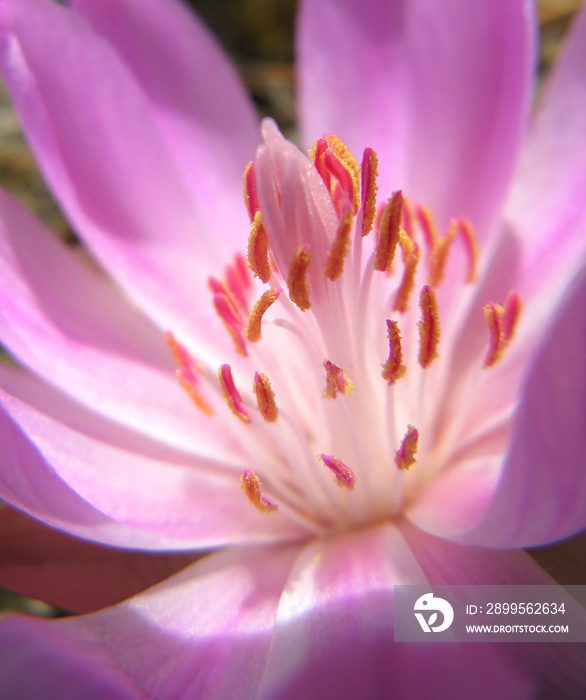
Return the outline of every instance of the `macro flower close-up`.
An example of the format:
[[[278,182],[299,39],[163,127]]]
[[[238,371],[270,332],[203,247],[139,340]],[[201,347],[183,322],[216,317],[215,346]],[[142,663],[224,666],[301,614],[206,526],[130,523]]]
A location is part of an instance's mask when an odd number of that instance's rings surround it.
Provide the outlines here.
[[[0,698],[579,698],[586,688],[580,644],[404,644],[393,641],[394,585],[529,585],[556,583],[525,550],[577,536],[586,527],[586,275],[586,10],[577,14],[553,69],[537,95],[535,3],[523,0],[301,0],[296,39],[299,146],[284,137],[274,119],[258,117],[228,58],[197,17],[176,0],[0,0],[0,72],[43,176],[82,245],[66,245],[16,199],[0,190],[0,340],[9,358],[0,368],[0,585],[76,613],[56,621],[9,614],[0,621]]]

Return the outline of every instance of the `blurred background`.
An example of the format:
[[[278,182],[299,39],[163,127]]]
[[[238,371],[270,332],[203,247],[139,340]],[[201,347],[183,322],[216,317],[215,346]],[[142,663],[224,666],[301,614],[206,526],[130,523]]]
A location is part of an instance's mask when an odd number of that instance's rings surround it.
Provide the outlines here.
[[[293,63],[294,56],[293,35],[297,0],[189,0],[190,4],[210,28],[233,59],[261,115],[274,117],[285,134],[294,137],[296,117],[294,95],[295,91]],[[20,132],[18,121],[3,90],[0,85],[0,186],[14,194],[47,223],[60,236],[74,245],[76,239],[45,187]],[[554,61],[562,39],[575,13],[586,0],[537,0],[541,35],[539,72],[543,78]],[[565,543],[531,552],[535,559],[562,584],[586,584],[586,534]],[[42,603],[21,597],[0,588],[0,611],[17,610],[34,614],[52,616],[65,614]]]

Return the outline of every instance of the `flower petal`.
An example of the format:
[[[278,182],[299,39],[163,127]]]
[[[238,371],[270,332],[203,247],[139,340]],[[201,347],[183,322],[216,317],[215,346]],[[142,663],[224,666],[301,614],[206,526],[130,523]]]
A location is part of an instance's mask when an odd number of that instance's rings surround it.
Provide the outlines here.
[[[184,4],[173,0],[162,3],[158,0],[122,0],[115,3],[98,0],[74,0],[71,4],[73,11],[84,17],[95,31],[115,48],[147,96],[153,115],[189,186],[199,209],[210,214],[217,231],[225,232],[225,241],[233,240],[235,247],[240,242],[239,233],[243,226],[245,213],[241,197],[243,168],[253,155],[259,141],[258,124],[252,105],[227,57],[208,31]]]
[[[189,565],[198,556],[191,554],[171,554],[159,555],[106,548],[87,543],[61,534],[5,506],[0,506],[0,586],[77,613],[87,613],[115,604],[157,583]]]
[[[176,382],[172,357],[162,335],[100,274],[74,257],[72,253],[11,197],[0,191],[0,336],[4,344],[18,359],[44,378],[87,406],[125,425],[172,445],[198,451],[206,450],[208,426],[198,431],[197,413]]]
[[[220,272],[225,263],[230,262],[234,249],[233,236],[241,232],[240,226],[226,230],[216,226],[219,216],[215,210],[226,203],[214,200],[200,210],[153,113],[148,97],[114,48],[92,31],[83,18],[55,3],[41,0],[8,0],[0,5],[0,66],[42,170],[71,222],[103,265],[164,330],[171,329],[184,339],[198,340],[197,348],[201,355],[212,357],[219,346],[229,348],[229,340],[215,313],[205,284],[210,271]],[[245,209],[242,205],[241,227],[248,232]]]
[[[502,474],[493,500],[485,516],[477,526],[459,537],[459,541],[493,547],[527,547],[547,544],[578,533],[586,527],[586,503],[583,496],[586,487],[584,423],[586,412],[586,375],[584,361],[586,350],[586,274],[570,290],[548,331],[526,378],[515,420],[511,442]]]
[[[506,212],[507,217],[520,237],[524,250],[526,277],[523,285],[536,296],[544,291],[549,300],[564,287],[586,258],[586,199],[583,194],[586,189],[586,8],[577,17],[566,38],[555,65],[542,92],[524,148]]]
[[[273,514],[267,523],[267,516],[257,512],[241,492],[239,481],[242,465],[206,459],[193,459],[190,463],[158,460],[112,446],[84,435],[32,409],[20,401],[0,391],[0,430],[4,447],[0,457],[0,497],[8,503],[53,527],[88,540],[140,549],[183,549],[214,546],[245,541],[271,541],[297,538],[305,534],[281,513]]]
[[[117,676],[139,691],[139,696],[166,699],[204,697],[209,700],[231,698],[256,699],[256,692],[270,639],[275,613],[296,549],[244,548],[210,555],[178,575],[121,605],[91,616],[47,623],[20,618],[8,618],[0,627],[0,683],[3,688],[14,687],[13,697],[27,697],[23,692],[33,682],[26,677],[32,675],[43,680],[45,688],[52,688],[61,679],[54,671],[55,665],[62,674],[78,674],[88,667],[104,674],[105,679]],[[23,665],[35,660],[35,674],[22,674]],[[13,675],[13,669],[22,673],[21,678]]]
[[[308,0],[302,3],[299,36],[301,121],[304,140],[312,141],[324,132],[334,132],[358,155],[367,145],[378,151],[381,195],[389,197],[392,190],[403,189],[410,198],[431,207],[443,228],[452,216],[466,215],[485,237],[507,191],[519,147],[532,91],[533,65],[533,41],[532,4],[523,0],[485,0],[473,3],[459,0],[438,3],[433,0],[403,0],[392,3],[382,0],[365,3],[358,0]]]
[[[526,697],[527,685],[509,666],[508,660],[492,654],[491,645],[425,644],[396,644],[393,640],[394,585],[427,583],[426,576],[399,531],[391,523],[311,543],[303,550],[293,568],[279,605],[274,634],[258,698],[305,698],[309,700],[327,697],[345,698],[386,698],[392,690],[392,698],[436,697],[438,688],[451,697],[496,697],[506,689],[508,697]]]

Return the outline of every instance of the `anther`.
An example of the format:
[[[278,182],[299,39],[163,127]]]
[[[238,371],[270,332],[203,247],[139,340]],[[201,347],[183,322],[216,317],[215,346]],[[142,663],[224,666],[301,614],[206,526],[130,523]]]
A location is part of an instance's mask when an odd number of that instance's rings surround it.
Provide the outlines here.
[[[299,246],[290,265],[287,281],[290,299],[303,311],[307,310],[312,306],[309,297],[308,273],[311,262],[311,250],[309,244]]]
[[[389,344],[389,356],[386,362],[382,365],[383,369],[381,375],[387,381],[389,385],[392,385],[406,374],[407,368],[403,363],[400,331],[396,321],[386,320],[387,325]]]
[[[489,301],[484,307],[485,315],[490,334],[489,345],[484,362],[485,367],[491,367],[501,359],[506,348],[510,340],[512,339],[521,310],[521,300],[517,292],[510,291],[505,302],[504,307]]]
[[[241,487],[248,499],[260,512],[267,513],[275,512],[277,510],[277,506],[270,501],[263,497],[261,489],[261,482],[258,476],[250,470],[245,470],[241,476]]]
[[[321,453],[318,457],[324,464],[334,475],[339,486],[344,487],[351,491],[354,489],[356,478],[352,469],[345,464],[338,458]]]
[[[323,365],[326,371],[326,387],[323,392],[323,397],[328,398],[335,399],[338,393],[345,394],[351,393],[354,389],[354,384],[345,371],[328,360],[324,360]]]
[[[258,195],[257,191],[255,171],[255,166],[254,162],[250,162],[246,167],[243,177],[244,179],[244,199],[251,223],[253,221],[256,213],[259,209]]]
[[[436,297],[434,292],[430,287],[426,285],[421,290],[419,303],[421,311],[421,319],[418,324],[420,339],[419,357],[418,358],[420,366],[425,369],[429,367],[432,361],[439,356],[437,352],[440,336],[439,310]]]
[[[477,241],[472,224],[461,216],[458,221],[459,226],[458,231],[464,243],[465,250],[468,258],[468,263],[469,267],[467,279],[467,283],[471,283],[475,280],[477,271],[477,263],[479,255],[479,250]]]
[[[347,254],[350,243],[353,218],[350,208],[347,205],[346,210],[342,215],[334,239],[328,252],[324,276],[332,281],[336,281],[341,275],[343,271],[345,258]]]
[[[282,291],[280,288],[272,288],[263,293],[261,297],[256,303],[250,313],[247,326],[245,330],[245,334],[249,341],[255,343],[261,339],[261,323],[263,315],[278,298]]]
[[[250,423],[250,418],[245,409],[242,397],[236,388],[234,382],[230,365],[222,364],[218,371],[218,376],[224,397],[233,413],[242,421],[246,423]]]
[[[176,376],[180,385],[187,393],[197,408],[207,415],[213,415],[214,411],[203,396],[199,388],[200,382],[197,375],[201,371],[193,360],[184,346],[178,342],[171,332],[166,332],[165,337],[166,341],[172,352],[179,367],[176,370]]]
[[[429,286],[435,287],[439,285],[443,278],[446,264],[451,245],[459,229],[459,224],[457,220],[452,220],[449,225],[448,229],[444,235],[440,238],[436,238],[431,249],[430,262]]]
[[[401,190],[394,192],[385,207],[378,228],[378,241],[375,249],[374,260],[374,268],[378,271],[386,271],[391,265],[394,259],[396,248],[400,238],[400,227],[402,216],[403,198]]]
[[[437,237],[437,229],[434,217],[429,208],[421,205],[415,205],[415,216],[423,234],[425,243],[428,249],[432,250]]]
[[[268,283],[271,277],[271,268],[269,258],[269,246],[268,237],[262,221],[262,216],[259,210],[254,215],[251,231],[248,241],[248,247],[247,251],[249,267],[255,276],[261,279],[264,284]]]
[[[313,162],[329,192],[337,212],[339,216],[346,209],[346,203],[349,201],[354,215],[360,206],[360,196],[359,183],[360,175],[357,162],[345,145],[338,137],[330,134],[319,139],[311,151]]]
[[[376,197],[378,190],[377,180],[378,172],[378,156],[372,148],[365,148],[361,166],[361,188],[362,210],[362,236],[368,235],[372,229],[376,213]]]
[[[403,471],[406,471],[410,469],[412,465],[416,463],[415,455],[417,454],[418,446],[418,439],[419,435],[417,429],[409,424],[406,433],[402,440],[399,448],[395,454],[395,462],[398,468]]]
[[[263,373],[255,372],[253,384],[253,391],[257,401],[258,409],[265,421],[270,422],[275,422],[278,417],[278,411],[275,400],[275,396],[269,380]]]
[[[213,303],[217,313],[223,322],[226,329],[232,338],[236,351],[239,355],[248,356],[245,339],[243,332],[244,323],[236,309],[230,295],[225,293],[214,294]]]
[[[401,246],[404,268],[402,278],[395,299],[393,310],[403,313],[407,312],[409,299],[415,283],[415,276],[420,254],[419,247],[403,230],[399,230],[399,242]]]

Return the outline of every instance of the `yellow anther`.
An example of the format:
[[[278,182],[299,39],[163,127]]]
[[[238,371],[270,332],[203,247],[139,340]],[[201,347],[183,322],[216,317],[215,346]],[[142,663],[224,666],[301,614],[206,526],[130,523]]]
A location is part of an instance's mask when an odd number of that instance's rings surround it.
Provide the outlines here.
[[[264,283],[268,283],[271,277],[271,268],[269,260],[269,245],[267,233],[263,225],[261,212],[257,211],[254,215],[251,231],[248,242],[248,263],[251,270],[255,276],[260,278]]]
[[[261,482],[258,476],[250,470],[245,470],[241,476],[241,487],[250,502],[262,513],[269,513],[277,511],[277,506],[270,501],[263,497],[261,489]]]
[[[511,291],[507,296],[504,307],[489,301],[484,307],[485,315],[490,334],[489,345],[484,362],[484,367],[491,367],[501,359],[505,350],[513,336],[520,314],[522,306],[520,297],[517,292]]]
[[[406,374],[408,368],[403,364],[401,340],[401,337],[397,321],[387,320],[387,324],[389,344],[389,358],[383,366],[382,377],[387,381],[389,385],[392,385]]]
[[[410,425],[408,425],[407,431],[398,449],[395,454],[395,462],[398,468],[403,471],[406,471],[410,469],[412,465],[416,463],[415,455],[417,454],[418,446],[418,432],[416,428]]]
[[[396,191],[388,201],[384,209],[378,228],[378,239],[374,256],[374,268],[378,271],[385,271],[391,266],[394,259],[397,245],[400,239],[403,200],[402,191]]]
[[[421,290],[419,303],[421,311],[421,319],[418,324],[420,339],[419,356],[418,358],[420,366],[425,369],[429,367],[432,361],[439,356],[437,350],[440,338],[440,330],[439,313],[437,301],[434,291],[430,287],[426,285]]]
[[[287,281],[290,299],[303,311],[308,310],[311,306],[309,295],[308,273],[312,256],[310,248],[308,244],[299,246],[290,265]]]
[[[399,230],[399,242],[401,246],[404,268],[402,278],[396,296],[393,309],[401,313],[405,313],[408,308],[409,299],[415,283],[415,276],[420,254],[419,247],[403,230]]]
[[[278,417],[278,409],[276,405],[274,393],[269,380],[263,373],[256,372],[253,383],[253,389],[257,402],[258,408],[265,421],[270,422],[275,422]]]
[[[344,263],[351,240],[351,234],[353,219],[350,209],[347,208],[339,223],[335,237],[328,252],[324,276],[332,281],[336,281],[342,274],[344,267]]]
[[[255,343],[261,339],[261,323],[263,315],[278,298],[283,290],[277,288],[273,288],[264,292],[261,297],[256,303],[250,313],[247,326],[245,330],[245,334],[249,341]]]
[[[323,392],[323,397],[328,398],[335,399],[338,393],[345,394],[351,393],[354,389],[354,383],[342,369],[328,360],[324,360],[323,365],[326,371],[326,387]]]
[[[378,158],[376,152],[369,147],[364,150],[361,171],[361,187],[362,209],[362,236],[368,235],[372,229],[376,213],[376,197],[378,190],[377,180],[378,174]]]

